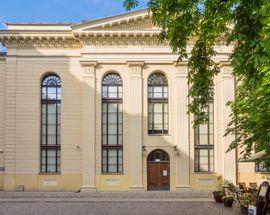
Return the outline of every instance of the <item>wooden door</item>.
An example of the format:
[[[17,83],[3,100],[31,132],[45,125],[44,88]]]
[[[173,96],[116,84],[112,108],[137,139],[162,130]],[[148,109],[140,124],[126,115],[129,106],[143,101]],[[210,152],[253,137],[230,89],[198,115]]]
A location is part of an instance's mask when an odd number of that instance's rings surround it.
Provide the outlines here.
[[[147,166],[147,174],[148,190],[170,190],[170,163],[168,162],[154,162],[148,161]]]

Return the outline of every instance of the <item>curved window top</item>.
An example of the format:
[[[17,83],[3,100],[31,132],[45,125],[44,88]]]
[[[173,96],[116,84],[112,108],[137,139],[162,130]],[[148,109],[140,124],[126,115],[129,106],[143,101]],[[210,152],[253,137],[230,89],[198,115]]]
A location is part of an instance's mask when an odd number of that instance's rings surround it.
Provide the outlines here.
[[[166,76],[161,73],[153,73],[148,79],[148,98],[151,99],[167,99],[168,97],[168,84]]]
[[[163,150],[159,149],[157,149],[153,151],[148,155],[147,160],[148,161],[160,162],[164,161],[168,161],[170,160],[169,155],[168,153]]]
[[[42,100],[61,100],[61,92],[62,94],[61,87],[61,80],[58,75],[50,74],[46,76],[45,76],[42,81]]]
[[[105,86],[118,86],[122,85],[122,80],[120,76],[119,75],[114,73],[111,73],[107,75],[103,78],[102,85]]]
[[[168,85],[168,83],[167,79],[165,75],[161,73],[155,73],[151,75],[148,79],[148,85]]]
[[[42,81],[42,85],[45,86],[50,87],[54,87],[61,86],[61,78],[60,80],[59,76],[52,74],[45,76]]]
[[[102,98],[105,99],[122,99],[122,81],[121,77],[118,74],[112,73],[105,76],[102,81]]]

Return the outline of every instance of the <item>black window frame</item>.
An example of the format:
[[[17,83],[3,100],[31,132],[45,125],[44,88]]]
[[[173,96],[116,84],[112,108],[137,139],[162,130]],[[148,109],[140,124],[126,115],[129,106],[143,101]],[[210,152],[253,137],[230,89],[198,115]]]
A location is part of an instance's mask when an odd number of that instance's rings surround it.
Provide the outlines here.
[[[148,134],[151,135],[165,135],[169,133],[169,107],[168,98],[169,94],[168,89],[168,83],[167,78],[164,74],[159,72],[156,72],[149,76],[148,81],[147,91],[148,101]],[[162,117],[162,129],[160,130],[155,129],[156,124],[154,118],[155,120],[155,115],[154,109],[156,104],[161,104],[162,106],[162,113],[161,111]],[[156,87],[160,87],[162,88],[161,97],[155,97],[154,94],[154,88]],[[167,121],[165,124],[165,113],[167,117]],[[165,104],[167,107],[167,112],[165,112]],[[167,91],[165,91],[165,88],[167,88]],[[149,121],[151,118],[151,124]],[[160,114],[161,113],[156,113],[156,114]],[[150,107],[151,105],[151,109],[150,111]]]
[[[102,84],[102,137],[101,148],[102,146],[101,154],[102,164],[101,169],[103,174],[123,173],[123,118],[123,85],[122,81],[121,76],[116,73],[110,73],[103,77]],[[116,135],[116,145],[110,145],[109,142],[109,131],[108,133],[109,125],[108,121],[109,115],[109,104],[116,104]],[[110,171],[109,168],[109,154],[108,156],[110,150],[116,150],[116,171]],[[109,97],[109,91],[110,87],[117,87],[117,96],[112,98]],[[122,126],[122,131],[121,135],[119,132],[119,125]],[[103,130],[105,124],[106,130],[106,134]],[[105,139],[106,144],[104,144],[104,136],[106,136],[106,141]],[[106,122],[104,122],[104,113],[106,117]],[[120,106],[121,104],[122,109],[119,113]],[[104,157],[106,158],[106,162],[104,164]],[[104,89],[106,89],[106,94],[104,94]],[[106,112],[104,112],[104,107],[105,105]],[[122,121],[120,123],[120,115]],[[120,157],[120,150],[122,154]],[[106,155],[103,154],[106,152]]]
[[[270,166],[268,167],[269,166],[264,166],[263,169],[262,168],[261,170],[259,165],[263,162],[255,162],[255,172],[262,173],[270,173]]]
[[[62,93],[61,80],[59,76],[55,74],[48,74],[43,77],[41,84],[41,98],[40,102],[41,106],[41,112],[40,110],[41,115],[40,126],[41,124],[40,133],[40,173],[54,173],[61,174],[61,130],[59,132],[59,128],[61,129],[61,112],[62,106],[61,108]],[[48,105],[55,105],[55,133],[54,138],[55,140],[55,144],[48,144],[48,135],[49,137],[48,128],[48,124],[49,126],[48,120],[49,116],[48,109]],[[48,165],[49,167],[48,158],[48,151],[55,151],[55,171],[48,171]],[[50,88],[55,88],[56,94],[56,98],[50,99],[48,89]],[[46,108],[45,117],[45,122],[43,122],[43,108],[44,104]],[[43,161],[43,150],[45,153],[45,164]],[[43,144],[43,135],[45,135],[45,144]],[[43,131],[43,124],[46,128],[44,133]],[[43,166],[45,166],[45,170],[43,170]],[[47,91],[44,93],[44,89]],[[45,94],[45,99],[44,97]]]
[[[200,129],[200,125],[196,126],[194,129],[194,172],[197,173],[210,173],[214,172],[215,165],[214,158],[214,102],[210,102],[209,106],[207,109],[207,113],[209,118],[207,122],[204,124],[207,124],[207,144],[201,144],[200,141],[200,135],[201,137]],[[200,153],[203,150],[207,150],[207,156],[208,160],[207,162],[208,166],[207,170],[203,171],[201,170]],[[211,163],[211,156],[210,154],[212,150],[213,154],[213,163]],[[212,123],[210,120],[210,113],[212,116]],[[212,106],[212,112],[210,112],[210,106]],[[213,169],[211,171],[211,164]],[[212,125],[212,132],[211,129],[211,123]],[[211,139],[212,139],[212,143],[211,144]]]

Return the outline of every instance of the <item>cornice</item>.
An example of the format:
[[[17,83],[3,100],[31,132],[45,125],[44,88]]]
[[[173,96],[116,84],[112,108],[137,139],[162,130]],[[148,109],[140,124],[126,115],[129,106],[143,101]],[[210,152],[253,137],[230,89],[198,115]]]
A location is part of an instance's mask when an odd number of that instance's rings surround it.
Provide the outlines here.
[[[60,36],[53,36],[49,35],[39,36],[26,36],[14,35],[10,36],[0,35],[0,42],[1,42],[8,48],[81,48],[82,46],[79,40],[74,38],[75,37],[68,36],[70,37]]]

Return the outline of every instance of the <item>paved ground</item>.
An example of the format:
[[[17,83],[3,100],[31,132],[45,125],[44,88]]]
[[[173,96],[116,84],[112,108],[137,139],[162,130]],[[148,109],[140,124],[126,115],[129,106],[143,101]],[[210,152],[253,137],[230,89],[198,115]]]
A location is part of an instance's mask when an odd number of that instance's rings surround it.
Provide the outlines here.
[[[226,208],[221,204],[217,204],[213,202],[208,193],[186,193],[161,192],[124,193],[53,193],[46,193],[38,192],[32,193],[24,192],[20,193],[12,192],[0,192],[0,215],[7,215],[69,215],[123,215],[190,215],[225,215],[238,214],[237,209]]]

